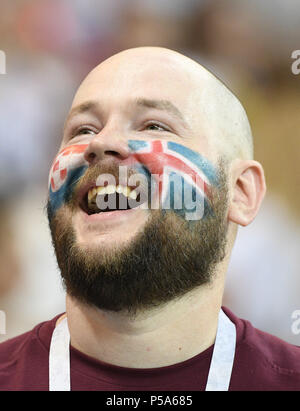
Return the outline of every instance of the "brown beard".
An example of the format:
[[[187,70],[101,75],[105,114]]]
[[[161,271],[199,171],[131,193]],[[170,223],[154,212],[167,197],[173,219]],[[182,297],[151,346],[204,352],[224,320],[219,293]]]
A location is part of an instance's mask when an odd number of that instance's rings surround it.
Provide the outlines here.
[[[72,203],[64,205],[53,217],[49,212],[49,224],[56,256],[66,291],[69,295],[84,303],[98,308],[117,312],[123,310],[133,315],[144,310],[160,306],[182,296],[195,288],[211,282],[214,276],[216,265],[224,259],[226,252],[227,222],[227,190],[225,174],[223,169],[220,165],[219,180],[219,187],[212,190],[211,199],[213,214],[196,221],[188,221],[170,210],[152,210],[149,221],[130,243],[122,247],[104,253],[101,249],[83,250],[77,245],[75,233],[71,223],[74,207]]]

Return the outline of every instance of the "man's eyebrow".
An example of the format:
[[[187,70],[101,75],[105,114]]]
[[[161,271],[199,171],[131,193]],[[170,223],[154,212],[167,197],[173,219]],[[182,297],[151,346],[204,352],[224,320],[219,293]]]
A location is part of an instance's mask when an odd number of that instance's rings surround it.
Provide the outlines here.
[[[138,98],[136,101],[136,105],[149,108],[152,108],[169,112],[177,117],[182,121],[185,123],[184,117],[182,113],[180,111],[173,103],[168,100],[158,100],[152,99]]]
[[[94,109],[96,108],[98,104],[94,101],[90,100],[92,101],[88,101],[81,104],[72,108],[69,113],[65,121],[65,124],[74,116],[78,114],[93,110]]]

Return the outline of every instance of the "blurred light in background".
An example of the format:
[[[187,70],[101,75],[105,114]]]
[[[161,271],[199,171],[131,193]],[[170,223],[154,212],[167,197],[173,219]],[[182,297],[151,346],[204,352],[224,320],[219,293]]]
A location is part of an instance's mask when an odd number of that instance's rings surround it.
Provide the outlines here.
[[[291,332],[291,315],[294,310],[300,309],[300,289],[299,256],[300,222],[299,93],[300,78],[291,73],[291,52],[300,48],[299,5],[297,0],[236,1],[232,0],[109,0],[2,0],[0,8],[0,48],[6,55],[6,75],[0,75],[0,224],[0,308],[6,315],[7,334],[0,337],[0,341],[28,330],[38,322],[48,319],[65,309],[63,292],[51,245],[44,208],[47,196],[48,170],[59,145],[64,120],[77,87],[88,72],[108,56],[126,48],[147,45],[163,46],[176,50],[193,58],[211,70],[231,88],[246,108],[252,127],[255,140],[256,159],[264,165],[268,187],[268,195],[260,214],[250,227],[240,229],[229,270],[224,303],[239,315],[252,321],[255,326],[296,344],[300,344],[299,337]]]

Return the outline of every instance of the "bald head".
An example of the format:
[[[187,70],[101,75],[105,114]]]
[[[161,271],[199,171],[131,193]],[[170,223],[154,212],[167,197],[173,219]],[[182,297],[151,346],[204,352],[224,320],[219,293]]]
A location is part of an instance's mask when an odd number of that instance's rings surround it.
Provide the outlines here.
[[[249,159],[253,158],[253,143],[250,125],[245,110],[235,95],[217,78],[205,68],[193,60],[177,52],[168,49],[157,47],[140,47],[123,51],[107,59],[92,70],[82,83],[75,96],[72,107],[79,105],[85,100],[93,98],[97,89],[101,98],[108,94],[111,101],[119,103],[121,98],[127,94],[127,98],[149,98],[157,100],[172,101],[182,114],[190,126],[201,138],[205,138],[210,148],[217,156],[231,160],[238,158]]]

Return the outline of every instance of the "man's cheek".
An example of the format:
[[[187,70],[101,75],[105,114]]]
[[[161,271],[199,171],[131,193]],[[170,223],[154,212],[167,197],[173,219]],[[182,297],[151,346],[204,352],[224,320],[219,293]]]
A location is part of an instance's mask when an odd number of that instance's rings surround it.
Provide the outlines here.
[[[85,172],[88,166],[82,166],[77,168],[69,170],[67,174],[67,177],[64,183],[57,191],[53,191],[50,185],[49,192],[49,200],[54,213],[63,205],[67,203],[70,199],[73,193],[77,183],[82,176]]]
[[[87,147],[86,143],[78,145],[69,146],[60,152],[55,159],[51,168],[49,176],[49,202],[48,207],[50,207],[50,212],[53,214],[64,204],[68,202],[75,188],[78,181],[85,172],[88,166],[88,164],[84,158],[84,152]]]
[[[198,220],[213,213],[210,200],[211,189],[218,186],[217,170],[210,161],[195,151],[180,144],[174,142],[158,140],[151,141],[129,140],[129,147],[138,164],[144,168],[147,172],[149,185],[151,183],[151,208],[157,208],[157,200],[154,206],[153,202],[153,198],[159,199],[159,207],[164,210],[171,210],[188,220]],[[154,188],[157,195],[153,195]]]

